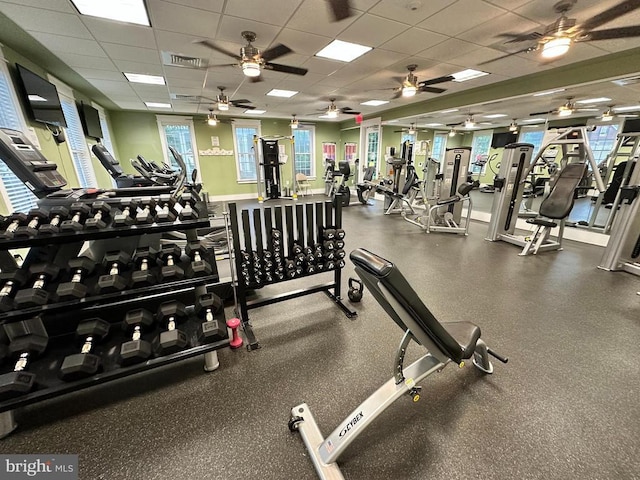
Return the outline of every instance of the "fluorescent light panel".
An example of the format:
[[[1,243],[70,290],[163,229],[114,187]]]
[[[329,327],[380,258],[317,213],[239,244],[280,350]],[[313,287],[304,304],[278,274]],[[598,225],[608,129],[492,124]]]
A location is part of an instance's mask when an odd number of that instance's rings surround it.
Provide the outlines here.
[[[72,0],[72,2],[80,14],[141,25],[150,26],[150,22],[148,16],[143,0],[115,0],[107,1],[85,0]]]
[[[445,114],[446,113],[451,113],[459,111],[458,109],[447,109],[449,110],[444,110],[439,113]]]
[[[591,104],[605,102],[611,101],[611,98],[605,97],[596,97],[598,98],[593,98],[589,99],[581,100],[576,101],[575,103],[580,104]]]
[[[335,40],[318,52],[315,56],[346,62],[350,62],[372,49],[372,47],[365,46],[353,43]]]
[[[461,82],[466,81],[484,76],[489,75],[489,73],[472,69],[467,69],[453,74],[451,75],[455,78],[451,81],[457,82]]]
[[[483,115],[483,118],[497,118],[506,117],[509,115],[505,114],[489,114],[487,115]]]
[[[273,89],[270,91],[265,95],[271,96],[287,98],[289,98],[299,93],[298,91],[294,91],[278,89]]]
[[[137,83],[159,85],[165,85],[165,79],[161,76],[123,72],[124,75],[130,83]]]
[[[635,105],[631,106],[615,107],[612,109],[617,112],[623,112],[627,111],[640,110],[640,105]]]
[[[556,93],[562,92],[566,90],[567,89],[561,88],[560,89],[556,89],[540,92],[532,95],[535,97],[540,96],[550,95]]]
[[[153,102],[145,102],[145,105],[149,108],[171,108],[171,104],[167,103]]]
[[[521,123],[533,123],[544,122],[547,120],[543,118],[533,118],[531,119],[527,119],[521,120]]]
[[[378,106],[383,105],[389,103],[389,101],[377,100],[371,100],[364,102],[360,103],[360,105],[371,106]]]
[[[425,126],[430,127],[434,127],[443,126],[443,124],[439,123],[429,123],[425,124]]]
[[[266,110],[255,109],[253,110],[246,110],[242,113],[256,115],[260,115],[266,113]]]

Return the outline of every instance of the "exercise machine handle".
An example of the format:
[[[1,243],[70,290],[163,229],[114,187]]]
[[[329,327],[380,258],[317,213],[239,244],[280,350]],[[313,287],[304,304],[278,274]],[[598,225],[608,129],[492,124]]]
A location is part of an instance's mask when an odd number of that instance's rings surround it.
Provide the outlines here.
[[[508,357],[505,357],[499,354],[492,350],[493,349],[488,348],[487,351],[488,353],[500,361],[505,364],[508,363]]]

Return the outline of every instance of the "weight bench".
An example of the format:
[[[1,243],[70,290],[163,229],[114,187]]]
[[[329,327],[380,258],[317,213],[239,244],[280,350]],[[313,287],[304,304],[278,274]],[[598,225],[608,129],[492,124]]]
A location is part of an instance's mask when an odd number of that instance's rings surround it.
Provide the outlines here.
[[[534,233],[527,241],[519,255],[524,256],[546,250],[560,250],[564,227],[564,221],[568,216],[573,208],[575,197],[575,191],[587,171],[587,164],[583,162],[569,163],[563,168],[549,194],[541,203],[538,216],[527,220],[528,224],[537,225]],[[552,229],[559,225],[555,220],[561,220],[558,241],[549,240],[549,237]]]
[[[355,266],[355,270],[366,287],[398,326],[405,332],[395,356],[394,377],[384,384],[358,407],[325,439],[322,435],[306,403],[293,407],[288,425],[291,432],[299,430],[320,479],[337,480],[344,479],[336,462],[347,447],[364,429],[395,401],[407,393],[415,403],[419,400],[421,387],[416,384],[431,374],[440,371],[452,361],[462,367],[467,359],[473,358],[473,364],[481,371],[488,374],[493,373],[493,367],[489,359],[489,354],[506,364],[507,360],[488,348],[480,337],[481,332],[479,327],[469,322],[440,323],[423,303],[411,286],[393,263],[364,249],[358,249],[351,252],[350,257]],[[403,366],[405,352],[411,340],[426,348],[428,353],[407,367]]]

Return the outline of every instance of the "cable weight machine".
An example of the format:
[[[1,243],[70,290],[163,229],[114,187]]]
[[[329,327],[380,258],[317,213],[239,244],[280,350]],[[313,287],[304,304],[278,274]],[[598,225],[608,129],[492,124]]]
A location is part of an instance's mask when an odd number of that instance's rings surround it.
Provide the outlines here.
[[[256,167],[256,173],[258,196],[258,202],[262,203],[266,200],[271,200],[283,197],[296,200],[297,196],[298,186],[296,180],[295,150],[294,146],[296,139],[292,136],[256,136],[254,138],[254,147]],[[286,155],[281,154],[278,142],[280,140],[289,140],[291,145],[291,154],[292,176],[293,187],[290,195],[286,195],[287,191],[283,191],[281,177],[281,165],[286,164],[287,159]]]

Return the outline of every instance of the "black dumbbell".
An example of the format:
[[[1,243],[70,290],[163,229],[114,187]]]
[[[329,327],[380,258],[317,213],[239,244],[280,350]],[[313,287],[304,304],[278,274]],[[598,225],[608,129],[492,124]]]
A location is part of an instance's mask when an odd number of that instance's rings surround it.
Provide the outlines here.
[[[87,219],[85,223],[85,229],[93,230],[98,229],[104,229],[107,225],[107,220],[109,215],[111,211],[111,206],[107,203],[103,201],[95,201],[92,205],[92,210],[94,214],[91,218]]]
[[[196,220],[198,217],[198,211],[195,206],[196,200],[190,192],[186,192],[181,195],[179,202],[182,206],[182,208],[179,214],[179,220]]]
[[[156,276],[151,269],[155,262],[156,252],[147,247],[138,247],[133,258],[136,270],[131,274],[131,284],[132,288],[138,288],[153,285],[157,282]]]
[[[345,244],[344,240],[340,239],[336,239],[334,242],[335,248],[338,249],[343,249],[345,245]]]
[[[155,199],[151,198],[143,198],[140,203],[141,211],[136,214],[135,221],[138,224],[150,224],[154,222],[156,213],[155,208],[156,203]]]
[[[157,213],[155,221],[159,223],[162,222],[174,222],[176,219],[176,215],[172,210],[175,204],[175,200],[173,196],[169,194],[162,194],[159,199],[159,205],[161,206],[161,210]]]
[[[49,223],[42,225],[39,229],[39,235],[52,235],[58,233],[61,222],[69,216],[69,211],[66,207],[62,206],[53,206],[49,211]]]
[[[191,262],[187,267],[186,274],[188,278],[212,275],[212,267],[204,258],[207,252],[200,242],[188,242],[185,249],[186,254],[191,258]]]
[[[333,261],[336,259],[336,250],[327,250],[324,255],[324,259],[326,260]]]
[[[338,259],[344,259],[346,255],[346,253],[344,250],[340,249],[335,252],[335,258]]]
[[[108,272],[108,274],[100,276],[97,283],[97,289],[99,293],[110,293],[124,290],[127,285],[127,280],[122,274],[122,273],[129,263],[131,259],[130,255],[127,252],[121,251],[106,252],[103,262]]]
[[[20,226],[16,229],[14,233],[14,237],[19,238],[30,238],[36,236],[38,233],[38,228],[48,217],[48,212],[41,208],[34,208],[29,211],[28,221],[27,225]]]
[[[94,271],[96,264],[93,260],[85,256],[81,256],[70,260],[68,264],[70,269],[72,272],[72,277],[69,282],[61,283],[58,287],[56,293],[60,300],[67,300],[84,298],[87,294],[88,288],[85,283],[86,277]]]
[[[344,259],[338,259],[334,261],[335,268],[337,269],[341,269],[345,267],[346,263]]]
[[[305,256],[305,261],[307,264],[307,265],[316,263],[316,257],[312,254],[310,254]]]
[[[181,248],[177,245],[173,244],[162,245],[162,248],[160,254],[163,264],[160,273],[160,277],[161,281],[170,281],[179,280],[184,277],[184,270],[177,264],[180,260],[182,252]]]
[[[344,229],[339,228],[335,230],[335,235],[336,239],[341,240],[345,238],[346,233]]]
[[[336,229],[330,228],[326,228],[328,229],[324,229],[323,234],[323,239],[326,240],[334,240],[336,237]]]
[[[73,215],[71,219],[65,220],[60,224],[60,231],[83,231],[83,226],[81,222],[90,212],[90,208],[86,203],[76,202],[71,205],[70,209],[72,214]]]
[[[9,224],[4,231],[0,234],[0,238],[13,238],[15,232],[19,227],[22,224],[26,222],[28,218],[26,214],[17,212],[10,215],[7,220],[8,220]]]
[[[276,270],[274,273],[274,278],[279,281],[284,280],[285,278],[285,274],[284,270]]]
[[[326,253],[327,251],[331,251],[336,249],[336,245],[334,241],[332,240],[328,240],[323,242],[323,249],[325,253],[325,257],[326,257]]]
[[[152,353],[152,348],[151,343],[142,339],[142,333],[150,328],[154,322],[153,314],[147,310],[143,309],[135,309],[126,313],[123,323],[123,328],[132,336],[132,340],[126,342],[121,345],[119,362],[122,366],[126,366],[138,363],[144,361],[150,357]]]
[[[194,307],[195,314],[204,321],[200,325],[198,331],[198,341],[201,343],[210,343],[221,340],[227,337],[226,324],[215,319],[215,314],[222,309],[223,303],[221,299],[216,295],[212,293],[207,293],[197,297]]]
[[[294,256],[302,253],[303,252],[303,248],[298,243],[294,243],[292,248],[293,254]]]
[[[274,280],[274,276],[272,272],[268,271],[266,271],[264,275],[264,282],[267,283],[272,283]]]
[[[287,260],[286,261],[285,266],[286,276],[289,278],[295,278],[296,274],[296,264],[294,260],[289,259]]]
[[[334,261],[329,261],[331,260],[324,262],[324,270],[328,271],[330,270],[334,270],[336,266]]]
[[[167,330],[160,333],[153,341],[153,350],[160,356],[175,353],[183,349],[187,344],[187,338],[185,333],[177,328],[177,324],[187,319],[186,307],[181,303],[177,301],[171,301],[160,304],[156,315],[158,322],[166,325]]]
[[[24,286],[28,280],[27,273],[23,270],[17,270],[0,274],[0,282],[2,282],[2,287],[0,290],[0,312],[6,312],[12,310],[15,306],[13,297],[16,290]]]
[[[305,256],[312,255],[313,255],[314,251],[313,247],[309,246],[305,246],[307,247],[304,247],[303,252]]]
[[[0,376],[0,402],[31,391],[35,383],[36,377],[34,373],[25,371],[31,359],[45,351],[48,342],[48,338],[43,336],[32,334],[28,334],[17,338],[12,341],[9,346],[9,353],[13,358],[17,358],[13,371]]]
[[[116,227],[128,226],[134,223],[134,219],[136,215],[138,201],[131,199],[122,200],[120,207],[121,209],[114,217],[113,222],[113,226]]]
[[[19,290],[16,294],[15,299],[15,304],[17,308],[22,308],[45,305],[49,300],[51,296],[45,289],[48,283],[55,279],[58,275],[60,268],[54,264],[33,264],[29,269],[29,274],[34,281],[31,288]]]
[[[107,336],[109,332],[110,324],[99,318],[94,318],[80,322],[76,330],[76,336],[82,343],[81,352],[74,354],[65,357],[59,371],[60,378],[65,381],[73,381],[92,376],[101,371],[102,367],[101,357],[91,352],[96,343],[103,341]]]
[[[316,265],[314,264],[309,263],[306,267],[306,273],[308,274],[312,274],[316,272]]]

